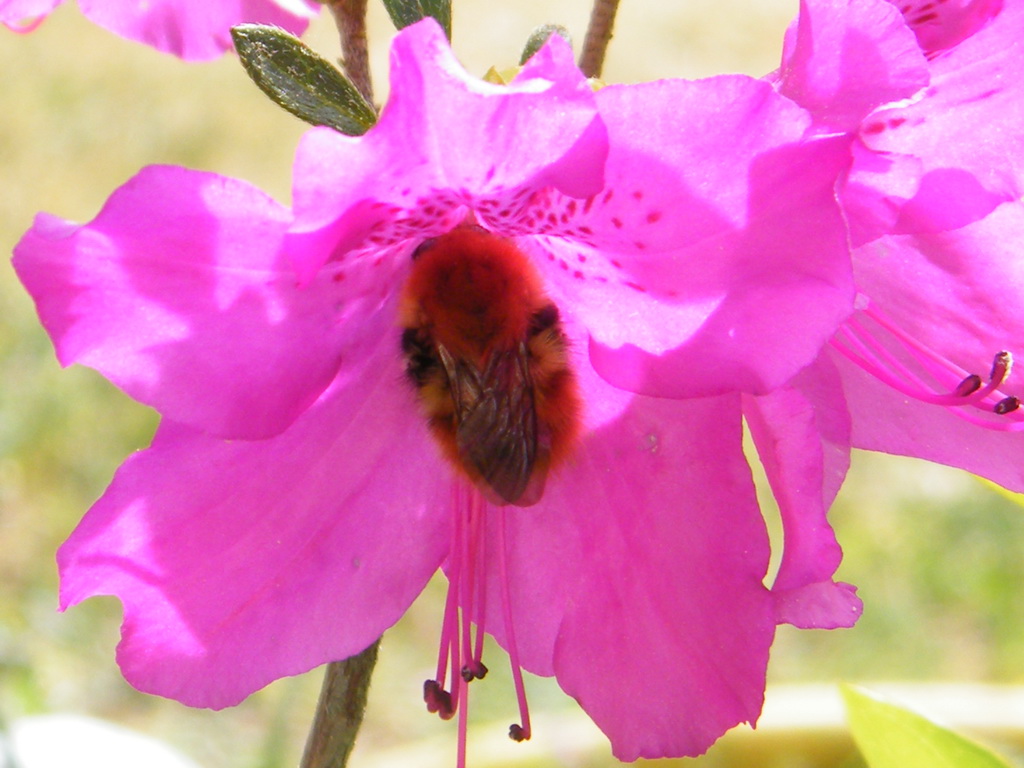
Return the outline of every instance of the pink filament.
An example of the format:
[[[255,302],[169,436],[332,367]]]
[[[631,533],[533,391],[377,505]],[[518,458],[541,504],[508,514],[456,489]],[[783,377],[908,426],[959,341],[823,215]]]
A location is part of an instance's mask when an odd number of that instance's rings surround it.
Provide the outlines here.
[[[954,407],[972,404],[980,399],[979,395],[980,389],[966,396],[961,396],[954,393],[941,394],[931,391],[923,380],[895,357],[855,319],[851,318],[838,332],[841,345],[836,347],[853,361],[891,387],[911,397],[927,403]],[[860,357],[849,354],[850,349]]]
[[[482,662],[486,612],[486,578],[482,575],[475,581],[476,601],[473,611],[477,630],[473,652],[471,658],[478,671],[478,676],[482,677],[486,670]],[[486,552],[486,527],[484,521],[485,504],[481,495],[474,493],[472,497],[475,510],[474,541],[479,560],[484,561]]]
[[[449,588],[447,593],[445,609],[443,618],[436,676],[437,683],[443,688],[447,671],[447,664],[450,648],[450,638],[457,633],[458,616],[457,589],[458,580],[461,569],[460,555],[462,550],[459,544],[461,536],[460,516],[456,514],[453,521],[450,549],[449,569]],[[453,483],[451,494],[451,502],[454,509],[459,508],[461,486]]]
[[[513,725],[509,734],[517,741],[527,740],[532,736],[527,702],[515,635],[512,615],[507,566],[506,521],[506,511],[503,507],[499,512],[498,537],[499,563],[505,624],[511,668],[519,706],[521,723]]]
[[[453,666],[453,679],[458,671],[459,676],[472,673],[471,665],[472,651],[471,622],[474,618],[471,614],[472,599],[477,575],[477,559],[475,550],[473,504],[466,504],[467,519],[463,520],[461,544],[465,566],[458,582],[459,603],[462,607],[461,644],[462,661],[458,667]],[[455,591],[454,582],[451,588]]]
[[[502,607],[507,634],[508,649],[522,724],[511,725],[510,736],[519,741],[530,738],[531,728],[523,678],[514,631],[511,606],[506,537],[506,508],[491,509],[477,490],[463,483],[455,483],[451,492],[452,516],[451,546],[447,571],[449,585],[441,631],[436,677],[424,683],[424,696],[428,709],[447,719],[458,713],[457,768],[465,768],[468,725],[469,682],[483,677],[487,670],[482,661],[486,613],[486,595],[487,516],[497,515],[497,553]],[[474,624],[477,635],[472,634]]]

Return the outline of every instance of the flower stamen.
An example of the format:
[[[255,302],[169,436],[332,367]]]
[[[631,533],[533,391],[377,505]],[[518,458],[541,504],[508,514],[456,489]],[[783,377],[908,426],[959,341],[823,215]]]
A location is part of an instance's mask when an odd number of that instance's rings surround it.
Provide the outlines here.
[[[970,374],[959,383],[953,393],[959,397],[967,397],[981,388],[983,382],[980,376],[976,374]]]
[[[443,618],[436,676],[424,682],[424,699],[428,712],[449,720],[458,712],[458,768],[465,767],[468,724],[469,683],[484,677],[488,671],[482,660],[485,630],[487,583],[486,556],[497,557],[498,574],[508,650],[520,713],[520,722],[510,725],[509,736],[516,741],[530,739],[531,729],[522,671],[515,637],[511,606],[506,538],[506,507],[491,508],[477,488],[460,480],[452,485],[452,521],[450,559],[446,569],[449,586]],[[487,547],[486,524],[489,519],[495,521],[496,546]]]
[[[483,501],[479,493],[467,490],[468,498],[469,522],[465,539],[467,571],[467,578],[464,584],[463,603],[466,615],[463,624],[463,657],[467,660],[460,670],[461,677],[467,682],[484,677],[488,670],[482,661],[485,619],[486,597],[486,581],[483,573],[477,573],[479,565],[486,561],[486,546]],[[471,642],[471,622],[476,624],[476,632],[475,641]]]
[[[925,403],[946,407],[952,413],[978,426],[999,431],[1024,431],[1024,412],[1008,419],[993,419],[980,415],[977,411],[1003,417],[1018,411],[1020,404],[1019,398],[999,391],[1009,377],[1012,366],[1012,354],[1001,350],[994,357],[988,380],[984,381],[980,375],[965,371],[920,342],[901,328],[865,297],[861,296],[856,314],[845,322],[831,341],[833,348],[860,368],[888,386],[909,397]],[[874,330],[865,323],[864,319],[873,322]],[[940,383],[936,388],[928,379]],[[880,337],[878,329],[885,332]]]
[[[507,568],[506,519],[506,509],[499,509],[498,533],[498,553],[504,615],[509,657],[519,706],[521,722],[512,724],[509,730],[509,737],[518,742],[528,740],[531,735],[531,728],[528,708],[512,618],[511,603],[509,591],[509,578]]]
[[[458,599],[463,549],[460,543],[462,538],[462,516],[456,513],[453,517],[450,552],[449,573],[449,584],[443,618],[435,678],[424,681],[424,698],[428,712],[438,714],[443,720],[451,719],[457,711],[459,688],[455,680],[454,671],[460,669],[458,648],[459,624],[459,612]],[[461,486],[455,483],[451,490],[451,503],[454,510],[462,509]],[[444,689],[450,657],[452,666],[452,692]]]
[[[996,403],[993,407],[993,411],[999,415],[1004,415],[1017,410],[1020,406],[1020,400],[1015,396],[1009,396]]]
[[[424,684],[424,699],[427,706],[428,712],[438,714],[441,718],[446,720],[451,718],[454,714],[452,699],[451,695],[448,691],[444,690],[436,680],[428,679]]]

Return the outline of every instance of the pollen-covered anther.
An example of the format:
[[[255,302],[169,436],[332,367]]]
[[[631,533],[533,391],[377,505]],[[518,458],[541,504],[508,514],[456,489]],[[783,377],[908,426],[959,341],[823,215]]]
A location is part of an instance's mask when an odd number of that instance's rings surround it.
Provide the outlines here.
[[[1019,409],[1021,404],[1020,399],[1015,396],[1008,396],[997,402],[993,407],[993,411],[998,415],[1003,415],[1008,414]]]
[[[529,740],[530,735],[519,723],[512,723],[509,728],[509,738],[517,742]]]
[[[448,691],[444,690],[436,680],[429,679],[424,682],[424,700],[427,706],[428,712],[438,714],[442,719],[447,720],[452,718],[455,713],[451,695]]]
[[[474,680],[484,679],[489,669],[480,661],[474,660],[462,667],[460,671],[462,678],[468,683]]]
[[[990,375],[990,380],[997,385],[1000,384],[1008,378],[1011,372],[1013,359],[1010,352],[1005,350],[997,353],[994,359]]]

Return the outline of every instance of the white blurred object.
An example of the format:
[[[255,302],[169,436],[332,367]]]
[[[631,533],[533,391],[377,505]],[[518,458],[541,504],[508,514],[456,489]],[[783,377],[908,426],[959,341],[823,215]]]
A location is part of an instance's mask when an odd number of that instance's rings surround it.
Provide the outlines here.
[[[117,725],[93,718],[71,714],[54,714],[19,718],[11,722],[7,733],[0,733],[0,768],[200,768],[197,764],[156,740]]]

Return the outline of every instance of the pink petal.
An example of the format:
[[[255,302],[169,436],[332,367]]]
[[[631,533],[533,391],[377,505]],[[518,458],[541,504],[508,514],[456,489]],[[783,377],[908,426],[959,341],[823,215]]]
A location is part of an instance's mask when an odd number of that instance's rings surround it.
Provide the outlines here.
[[[418,241],[453,227],[462,220],[467,205],[499,219],[517,214],[533,193],[549,186],[574,197],[599,191],[607,148],[603,127],[598,119],[592,91],[573,63],[569,46],[556,35],[530,62],[511,86],[489,84],[469,75],[455,59],[441,30],[431,18],[400,31],[393,44],[391,60],[391,96],[376,126],[363,137],[349,138],[325,129],[308,132],[299,148],[294,173],[295,224],[289,249],[302,276],[312,275],[329,257],[360,248],[378,248],[382,244]]]
[[[36,29],[62,0],[0,0],[0,22],[13,31],[21,33],[27,33]]]
[[[569,465],[549,479],[543,500],[531,508],[506,510],[513,614],[521,660],[537,674],[556,674],[561,686],[577,700],[609,737],[618,759],[700,754],[730,726],[759,717],[767,658],[775,622],[770,596],[762,583],[767,566],[768,543],[742,450],[738,398],[733,396],[685,402],[632,395],[605,384],[576,349],[576,368],[585,397],[587,433]],[[508,645],[496,586],[501,572],[491,559],[488,631]]]
[[[1020,233],[1024,231],[1024,204],[1004,203],[986,218],[959,230],[913,236],[889,236],[856,250],[856,269],[861,290],[905,332],[920,344],[960,368],[986,377],[995,353],[1007,349],[1019,360],[1024,358],[1024,299],[1019,288],[1024,282],[1024,266],[1019,253]],[[853,422],[853,444],[858,447],[919,457],[969,470],[1015,490],[1024,490],[1024,462],[1021,455],[1020,433],[996,431],[979,427],[957,416],[958,410],[923,404],[887,387],[844,361],[840,368]],[[1009,395],[1024,396],[1024,388],[1013,374],[1002,388]],[[951,373],[945,385],[951,390],[957,376]]]
[[[775,620],[763,581],[767,564],[768,542],[741,447],[738,397],[726,397],[686,402],[636,397],[622,417],[592,436],[550,502],[562,514],[571,515],[578,530],[578,554],[547,567],[560,569],[566,611],[556,643],[554,665],[558,680],[609,737],[619,760],[701,754],[730,726],[757,720],[763,700],[764,677]]]
[[[931,57],[958,44],[978,31],[1001,11],[1004,0],[957,0],[942,2],[931,0],[889,0],[898,7],[917,38],[921,49]]]
[[[310,0],[151,0],[144,2],[133,0],[78,0],[85,16],[98,25],[128,39],[137,41],[186,60],[207,60],[215,58],[234,47],[230,34],[230,27],[246,22],[275,25],[295,34],[301,34],[319,10],[319,4]]]
[[[874,151],[867,148],[858,139],[851,144],[852,165],[840,185],[840,195],[849,225],[851,243],[856,247],[893,231],[903,209],[919,190],[923,171],[921,161],[913,156]]]
[[[821,360],[797,376],[789,385],[762,397],[744,396],[745,416],[781,514],[784,534],[783,558],[771,591],[776,598],[778,620],[804,628],[852,627],[861,613],[862,606],[851,585],[833,582],[833,576],[843,556],[826,515],[842,483],[849,465],[850,420],[841,398],[836,396],[842,385],[836,372],[827,360]]]
[[[401,616],[447,553],[447,473],[432,446],[400,368],[396,337],[389,340],[345,367],[329,392],[285,433],[265,441],[221,441],[165,421],[150,449],[131,457],[58,554],[63,609],[93,595],[113,594],[123,602],[126,613],[117,657],[127,680],[140,689],[196,706],[229,707],[271,681],[361,651]]]
[[[911,96],[929,82],[927,64],[915,37],[894,7],[883,0],[801,0],[799,18],[787,32],[781,70],[774,76],[778,83],[780,92],[809,110],[823,129],[846,130],[855,127],[863,117],[882,104]]]
[[[1019,199],[1024,193],[1024,171],[1019,160],[1024,153],[1024,43],[1019,36],[1024,20],[1024,8],[1015,2],[972,36],[931,62],[932,81],[922,98],[912,104],[880,111],[866,121],[860,133],[865,143],[874,150],[912,155],[920,158],[924,175],[918,195],[904,210],[896,231],[906,233],[938,231],[963,226],[984,216],[1001,202]]]
[[[52,336],[62,365],[78,362],[97,369],[132,396],[160,411],[165,417],[223,436],[252,438],[272,435],[286,428],[326,388],[347,348],[359,339],[346,317],[371,312],[379,302],[357,279],[335,282],[345,276],[339,269],[301,290],[279,249],[289,219],[287,211],[254,188],[235,180],[173,167],[149,167],[114,193],[95,221],[81,227],[43,214],[15,249],[15,269],[35,300],[42,322]]]
[[[739,75],[699,81],[663,81],[635,86],[608,86],[596,95],[611,141],[606,191],[576,207],[567,224],[576,234],[538,239],[538,256],[550,282],[577,310],[592,337],[591,358],[599,373],[616,386],[655,396],[692,397],[739,390],[762,392],[780,385],[815,358],[820,347],[850,310],[853,296],[845,228],[835,203],[834,181],[847,160],[847,142],[832,140],[805,141],[808,115],[762,82]]]

